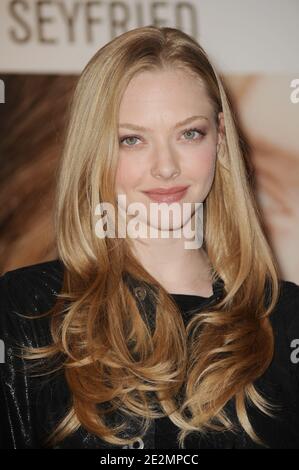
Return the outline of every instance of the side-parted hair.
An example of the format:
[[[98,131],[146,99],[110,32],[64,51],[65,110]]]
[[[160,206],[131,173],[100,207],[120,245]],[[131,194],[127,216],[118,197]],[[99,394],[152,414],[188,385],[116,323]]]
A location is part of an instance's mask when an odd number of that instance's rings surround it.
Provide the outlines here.
[[[63,357],[58,367],[63,369],[72,397],[72,405],[47,441],[47,445],[53,445],[67,437],[81,426],[110,444],[125,445],[137,438],[122,438],[117,434],[127,426],[125,421],[115,427],[110,427],[105,415],[115,410],[141,418],[143,433],[147,430],[150,420],[165,413],[179,428],[179,443],[182,448],[187,434],[196,431],[204,435],[211,430],[227,429],[236,432],[240,425],[255,442],[266,446],[251,425],[246,408],[247,400],[271,417],[275,406],[267,402],[254,385],[254,381],[264,373],[273,358],[274,338],[269,318],[279,296],[279,270],[262,228],[261,215],[255,201],[235,117],[223,84],[203,48],[187,34],[177,29],[150,25],[128,31],[109,42],[94,55],[79,77],[71,102],[62,157],[59,169],[55,209],[55,226],[58,254],[65,267],[63,287],[55,306],[50,311],[53,342],[50,346],[28,350],[27,357],[33,359]],[[164,288],[141,265],[133,255],[129,238],[97,238],[95,231],[95,207],[104,200],[116,206],[115,181],[119,150],[118,123],[120,102],[127,85],[136,74],[145,71],[159,71],[181,69],[201,81],[214,111],[215,124],[219,111],[224,113],[225,135],[218,150],[213,184],[204,204],[204,247],[211,263],[213,283],[219,276],[224,282],[224,296],[216,304],[194,315],[185,329],[179,309]],[[122,276],[126,272],[146,285],[157,306],[155,331],[152,335],[140,314],[136,302]],[[239,423],[233,423],[224,407],[231,399],[234,403]],[[266,291],[271,293],[266,303]]]

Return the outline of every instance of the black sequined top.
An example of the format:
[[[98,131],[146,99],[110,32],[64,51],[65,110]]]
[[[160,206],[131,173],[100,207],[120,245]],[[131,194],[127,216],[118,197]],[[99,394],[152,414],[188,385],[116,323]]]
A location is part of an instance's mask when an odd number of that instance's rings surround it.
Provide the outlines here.
[[[24,368],[24,359],[18,357],[15,352],[15,346],[39,346],[49,344],[51,340],[49,329],[49,317],[32,320],[22,318],[17,314],[28,315],[44,313],[52,307],[56,295],[61,287],[63,267],[59,259],[21,268],[6,273],[0,277],[0,343],[1,347],[0,370],[0,448],[42,448],[45,438],[65,415],[70,405],[70,394],[62,372],[42,377],[33,377]],[[275,419],[265,415],[249,403],[247,408],[252,426],[256,432],[270,448],[299,448],[299,286],[291,282],[281,281],[281,292],[279,300],[270,318],[275,337],[275,352],[272,362],[266,372],[254,384],[264,396],[280,407]],[[187,438],[185,448],[259,448],[240,427],[240,432],[211,433],[203,439],[195,432]],[[178,448],[177,439],[177,428],[168,417],[156,419],[149,438],[144,438],[141,447],[173,449]],[[200,309],[220,296],[223,284],[220,280],[213,284],[213,295],[208,298],[193,295],[171,294],[181,310],[186,325],[190,317],[190,311],[195,308]],[[80,427],[79,429],[54,448],[106,448],[122,447],[109,445]],[[231,417],[236,417],[232,400],[227,407]]]

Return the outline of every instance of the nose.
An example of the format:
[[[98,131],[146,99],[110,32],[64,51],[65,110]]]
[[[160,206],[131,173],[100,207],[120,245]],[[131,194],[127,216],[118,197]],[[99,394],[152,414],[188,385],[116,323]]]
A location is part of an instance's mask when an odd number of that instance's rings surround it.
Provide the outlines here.
[[[180,168],[178,160],[175,155],[173,151],[166,145],[162,147],[164,148],[157,149],[156,153],[156,157],[153,162],[151,169],[151,173],[153,177],[167,179],[174,178],[180,174]]]

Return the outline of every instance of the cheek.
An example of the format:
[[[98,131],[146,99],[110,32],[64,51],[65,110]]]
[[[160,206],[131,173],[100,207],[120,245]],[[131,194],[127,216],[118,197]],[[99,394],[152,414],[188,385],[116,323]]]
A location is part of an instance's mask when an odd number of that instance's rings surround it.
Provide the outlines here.
[[[204,145],[197,149],[193,149],[185,160],[185,169],[188,173],[192,179],[200,179],[201,181],[213,176],[215,166],[216,158],[216,146],[212,145]]]
[[[126,192],[131,189],[137,186],[139,181],[141,178],[141,169],[133,161],[129,161],[125,158],[120,158],[118,164],[116,175],[116,187],[119,191],[121,189]]]

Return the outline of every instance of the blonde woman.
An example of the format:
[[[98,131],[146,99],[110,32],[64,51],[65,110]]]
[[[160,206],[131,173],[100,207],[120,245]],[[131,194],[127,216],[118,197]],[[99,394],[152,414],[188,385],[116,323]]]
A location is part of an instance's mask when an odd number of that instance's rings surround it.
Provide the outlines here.
[[[299,448],[299,370],[296,361],[296,340],[299,336],[299,286],[279,279],[278,269],[261,227],[260,215],[252,195],[251,182],[236,123],[221,80],[204,51],[196,41],[178,29],[149,26],[126,32],[101,48],[83,70],[74,92],[58,179],[55,224],[58,259],[9,271],[1,277],[1,336],[5,345],[6,361],[1,366],[1,446],[16,448],[255,448]],[[180,218],[175,212],[171,220],[151,216],[152,203],[162,207],[162,202],[192,208]],[[113,236],[114,220],[122,231],[134,223],[136,203],[144,209],[137,214],[137,225],[154,231],[159,236],[132,236],[132,231]],[[197,232],[202,232],[202,243],[187,248],[185,243],[197,240]],[[102,203],[115,210],[116,218],[109,210],[101,212]],[[101,238],[98,222],[105,218],[101,231],[110,227]],[[202,226],[195,225],[202,207]]]

